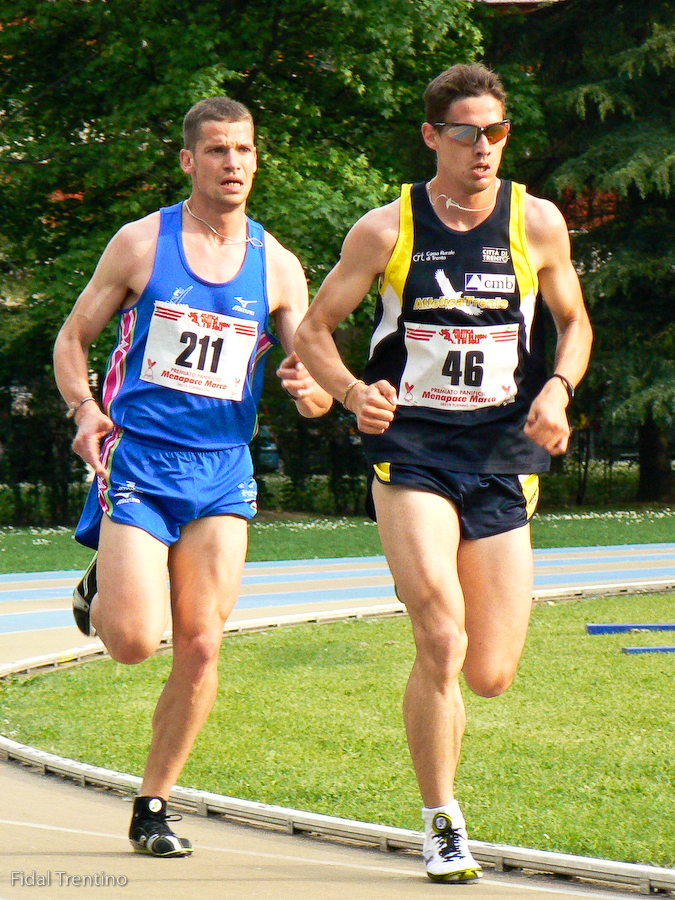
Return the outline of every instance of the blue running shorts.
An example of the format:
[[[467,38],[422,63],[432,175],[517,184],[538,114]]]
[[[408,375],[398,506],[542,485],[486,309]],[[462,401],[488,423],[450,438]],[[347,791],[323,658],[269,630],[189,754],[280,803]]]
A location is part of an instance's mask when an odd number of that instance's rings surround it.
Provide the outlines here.
[[[535,513],[539,497],[539,475],[497,474],[477,474],[447,471],[439,468],[385,462],[373,465],[374,475],[381,483],[403,485],[440,495],[451,501],[458,511],[463,539],[472,540],[497,535],[526,525]],[[367,504],[368,514],[375,518],[371,491]]]
[[[104,512],[115,522],[141,528],[169,546],[179,539],[181,527],[196,519],[218,515],[232,515],[250,519],[255,515],[257,508],[257,485],[253,477],[253,466],[248,446],[242,445],[218,451],[199,452],[167,449],[129,439],[116,427],[106,438],[102,446],[101,459],[110,473],[109,480],[98,476],[92,484],[75,535],[79,542],[94,549],[98,547],[101,520]]]

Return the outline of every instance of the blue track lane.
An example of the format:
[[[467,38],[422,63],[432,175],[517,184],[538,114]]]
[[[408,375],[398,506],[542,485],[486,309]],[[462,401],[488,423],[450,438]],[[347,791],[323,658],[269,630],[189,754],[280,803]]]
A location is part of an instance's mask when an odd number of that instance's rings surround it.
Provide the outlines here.
[[[357,606],[374,602],[395,602],[392,580],[384,557],[351,558],[247,563],[237,609],[276,608],[301,604],[350,602]],[[556,589],[599,588],[606,586],[635,585],[642,582],[663,583],[664,589],[675,584],[675,544],[646,544],[608,547],[558,548],[535,551],[535,592],[549,593]],[[72,624],[70,605],[73,587],[81,575],[78,570],[40,573],[0,575],[0,609],[6,604],[13,604],[12,609],[0,614],[0,634],[64,627]]]

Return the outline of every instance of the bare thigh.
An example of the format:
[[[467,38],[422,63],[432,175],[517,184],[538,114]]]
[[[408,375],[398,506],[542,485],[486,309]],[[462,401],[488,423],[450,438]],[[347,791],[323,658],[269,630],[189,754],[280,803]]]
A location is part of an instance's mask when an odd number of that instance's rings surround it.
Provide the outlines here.
[[[464,633],[464,604],[457,571],[457,550],[459,542],[459,523],[456,509],[447,499],[432,493],[398,485],[385,485],[375,482],[373,486],[373,497],[377,508],[378,526],[385,553],[400,597],[408,609],[418,645],[423,639],[443,641],[444,635],[448,630],[456,632],[456,637]]]
[[[482,539],[461,542],[459,550],[459,572],[465,599],[466,625],[469,643],[463,672],[471,689],[484,696],[493,696],[501,693],[510,686],[523,650],[531,611],[533,584],[533,561],[529,525],[502,534]]]
[[[166,628],[169,614],[167,574],[168,547],[142,529],[112,521],[105,515],[102,522],[97,564],[97,574],[99,597],[98,621],[101,633],[107,644],[121,645],[133,641],[144,641],[149,647],[158,645]]]
[[[248,524],[246,520],[235,516],[221,515],[195,520],[181,529],[181,538],[170,548],[169,561],[174,638],[205,634],[215,629],[220,631],[236,602],[240,589],[247,548]]]

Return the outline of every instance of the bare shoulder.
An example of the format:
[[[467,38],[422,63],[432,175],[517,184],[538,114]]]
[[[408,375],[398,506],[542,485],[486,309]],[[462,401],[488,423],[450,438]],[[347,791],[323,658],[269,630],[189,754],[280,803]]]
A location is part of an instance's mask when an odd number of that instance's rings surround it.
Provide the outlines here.
[[[158,211],[140,219],[124,224],[113,237],[106,248],[99,264],[99,271],[111,281],[118,281],[126,286],[131,293],[131,300],[140,295],[150,279],[153,269],[159,232],[160,216]]]
[[[267,262],[270,273],[279,276],[297,276],[298,273],[303,274],[301,263],[295,254],[282,245],[271,233],[265,231],[265,242],[267,258]]]
[[[343,253],[353,253],[360,258],[369,257],[373,264],[373,270],[377,273],[383,272],[398,240],[400,221],[400,198],[395,201],[369,211],[356,222],[346,237],[343,247]]]
[[[394,240],[398,236],[400,215],[400,197],[383,206],[372,209],[363,215],[357,222],[354,227],[375,237],[394,237]]]
[[[112,239],[110,245],[114,244],[116,250],[138,259],[146,257],[149,252],[154,253],[159,235],[160,221],[160,214],[158,210],[140,219],[130,222],[122,226]]]
[[[268,295],[270,310],[274,311],[287,306],[294,306],[298,304],[304,309],[308,301],[308,290],[306,277],[302,266],[296,255],[286,248],[269,232],[265,232],[265,241],[268,275]]]
[[[267,269],[272,282],[280,282],[287,284],[300,281],[304,284],[306,283],[305,274],[297,256],[281,244],[273,235],[265,231],[265,248],[267,252]]]
[[[552,201],[526,194],[525,211],[525,221],[528,237],[531,242],[546,242],[563,234],[568,235],[567,225],[560,209]]]
[[[570,244],[568,228],[562,213],[554,203],[548,200],[527,194],[525,205],[525,222],[527,238],[532,254],[539,263],[538,268],[549,264],[561,255],[569,259],[570,251]]]

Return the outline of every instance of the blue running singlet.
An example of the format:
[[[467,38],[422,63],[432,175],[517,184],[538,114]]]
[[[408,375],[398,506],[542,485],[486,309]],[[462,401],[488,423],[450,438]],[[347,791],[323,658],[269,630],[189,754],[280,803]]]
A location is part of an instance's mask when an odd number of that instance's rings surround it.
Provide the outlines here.
[[[118,341],[109,359],[103,388],[103,407],[114,423],[133,439],[171,448],[211,451],[248,444],[255,432],[263,377],[262,357],[277,341],[267,330],[269,313],[264,228],[247,217],[249,241],[241,270],[229,283],[213,284],[197,276],[188,265],[182,238],[182,202],[160,210],[160,229],[154,266],[148,285],[133,307],[119,311]]]

